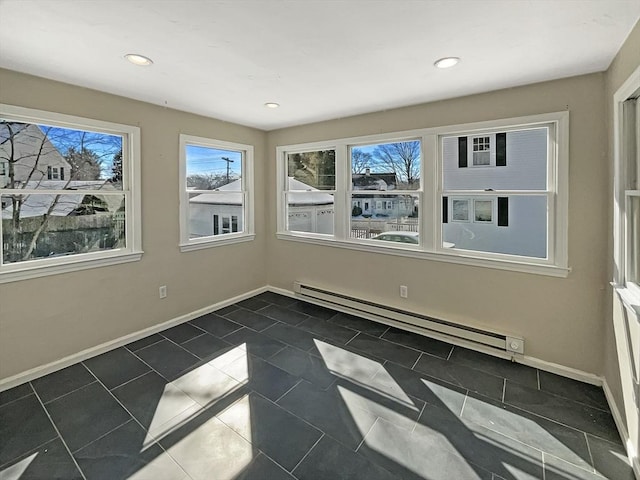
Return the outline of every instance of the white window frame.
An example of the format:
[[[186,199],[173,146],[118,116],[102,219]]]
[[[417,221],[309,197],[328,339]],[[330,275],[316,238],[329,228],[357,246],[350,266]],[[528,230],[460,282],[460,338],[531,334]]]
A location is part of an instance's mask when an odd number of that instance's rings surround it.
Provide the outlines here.
[[[623,84],[614,95],[613,102],[614,124],[614,248],[615,273],[612,284],[619,292],[624,300],[631,305],[640,306],[640,284],[628,280],[627,275],[629,257],[628,253],[628,209],[630,197],[640,197],[640,190],[631,190],[627,189],[628,182],[627,161],[624,149],[624,131],[625,125],[623,111],[623,103],[631,96],[640,89],[640,67],[638,67]]]
[[[451,209],[450,207],[451,212],[449,220],[453,222],[466,223],[470,223],[472,217],[473,211],[470,205],[470,198],[459,198],[453,197],[450,199],[451,205]],[[456,202],[461,202],[465,203],[467,207],[466,216],[464,219],[455,217],[455,213],[454,204]]]
[[[493,198],[473,198],[473,214],[472,219],[473,223],[486,224],[495,224],[495,216],[496,218],[495,211],[495,202]],[[486,202],[490,204],[491,218],[490,220],[479,220],[476,215],[477,205],[478,202]]]
[[[567,277],[570,271],[568,264],[568,173],[569,151],[569,113],[565,111],[490,121],[330,140],[304,144],[276,146],[277,170],[277,230],[276,235],[278,239],[334,246],[343,248],[505,270],[560,277]],[[547,171],[549,188],[548,203],[550,214],[547,225],[547,243],[549,256],[545,259],[444,248],[442,236],[442,166],[440,162],[441,148],[439,138],[446,136],[484,134],[536,127],[544,124],[553,126],[550,141]],[[422,149],[421,160],[420,189],[409,193],[420,197],[419,218],[420,245],[397,245],[392,242],[382,242],[349,237],[351,193],[364,193],[351,190],[350,149],[365,145],[405,141],[420,140]],[[286,204],[284,200],[286,172],[286,154],[291,153],[328,149],[336,149],[336,175],[334,236],[286,231]],[[496,196],[496,192],[480,192],[477,196]],[[408,193],[392,191],[394,195]]]
[[[86,118],[4,104],[0,104],[0,113],[4,119],[19,122],[49,125],[65,128],[91,131],[122,136],[123,140],[123,190],[113,193],[125,195],[126,218],[125,222],[126,240],[126,248],[75,254],[52,258],[36,259],[4,265],[0,254],[0,284],[51,275],[136,261],[142,258],[140,168],[140,131],[138,127]],[[0,194],[25,193],[19,189],[15,190],[1,189]],[[51,189],[50,193],[70,193],[65,191],[57,192]],[[0,228],[0,245],[2,242],[2,233]]]
[[[495,146],[495,134],[491,135],[486,135],[477,135],[469,137],[471,144],[470,152],[469,153],[470,157],[468,160],[468,165],[473,168],[480,168],[495,167],[495,152],[494,154]],[[488,149],[476,151],[475,148],[474,141],[479,139],[488,139]],[[480,164],[476,163],[476,153],[482,153],[487,152],[489,155],[489,164]]]
[[[181,252],[186,252],[219,246],[255,240],[254,224],[254,178],[253,174],[254,158],[254,147],[250,145],[184,134],[180,134],[179,141],[179,174],[180,204],[179,208],[180,240],[179,247]],[[242,156],[241,176],[242,184],[241,192],[243,199],[243,231],[189,239],[189,192],[187,188],[187,168],[186,149],[188,145],[240,152]],[[229,216],[230,226],[231,231],[231,216]]]

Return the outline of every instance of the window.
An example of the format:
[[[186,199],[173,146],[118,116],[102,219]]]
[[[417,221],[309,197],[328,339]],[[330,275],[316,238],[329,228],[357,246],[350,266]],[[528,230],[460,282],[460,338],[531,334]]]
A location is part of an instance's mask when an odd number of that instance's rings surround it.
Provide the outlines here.
[[[568,113],[562,112],[521,118],[346,139],[336,139],[323,143],[278,147],[278,182],[281,193],[278,209],[278,238],[330,244],[346,248],[559,276],[567,276],[567,237]],[[314,169],[325,172],[326,180],[322,181]],[[319,210],[326,213],[321,224]]]
[[[475,199],[474,202],[474,222],[483,223],[493,223],[493,200],[485,200]]]
[[[284,179],[284,189],[285,219],[286,229],[293,232],[305,232],[309,234],[320,236],[332,236],[335,230],[334,219],[334,198],[336,190],[335,149],[328,148],[324,149],[293,152],[288,152],[285,157],[286,165],[286,179]],[[356,201],[353,208],[360,210],[360,204]],[[369,208],[368,204],[364,205],[365,210]]]
[[[547,262],[553,257],[553,243],[549,237],[550,226],[553,222],[553,210],[549,208],[555,201],[555,188],[549,176],[554,168],[555,148],[554,141],[556,128],[552,123],[505,129],[498,134],[489,133],[480,137],[472,136],[475,153],[477,144],[482,148],[488,147],[490,138],[502,137],[501,169],[476,169],[460,168],[459,164],[461,140],[468,137],[460,134],[440,136],[441,151],[443,203],[449,196],[454,197],[451,222],[443,213],[442,241],[455,244],[454,250],[467,250],[492,254],[502,254],[541,260]],[[472,205],[471,224],[463,226],[456,222],[466,221],[464,198]]]
[[[490,137],[486,136],[482,137],[477,137],[473,138],[473,145],[472,164],[475,166],[487,166],[491,164],[490,153]]]
[[[614,203],[616,210],[614,230],[615,241],[616,277],[614,281],[618,288],[624,288],[634,303],[640,301],[640,69],[637,69],[625,84],[619,89],[614,98],[615,164],[615,189],[616,199]]]
[[[180,162],[181,202],[180,209],[181,251],[186,251],[253,239],[252,186],[253,146],[245,145],[186,135],[180,135]]]
[[[0,282],[4,282],[122,262],[138,260],[141,256],[141,241],[139,221],[139,128],[5,105],[0,105],[0,163],[4,177],[0,185],[2,220],[0,231],[2,254],[0,258]]]

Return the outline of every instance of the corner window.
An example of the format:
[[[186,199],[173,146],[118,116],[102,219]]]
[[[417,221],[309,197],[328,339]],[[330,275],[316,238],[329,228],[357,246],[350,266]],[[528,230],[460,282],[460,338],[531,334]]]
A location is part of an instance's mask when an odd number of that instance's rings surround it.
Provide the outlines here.
[[[305,232],[309,234],[323,236],[333,236],[335,229],[335,215],[334,202],[336,190],[336,153],[334,149],[320,149],[309,151],[292,152],[286,154],[286,179],[284,179],[284,197],[286,225],[286,229],[293,232]],[[354,209],[361,207],[354,205]]]
[[[615,282],[619,288],[625,288],[636,301],[640,298],[640,69],[638,69],[620,89],[614,97],[615,164],[615,190],[616,198],[614,203],[616,211],[614,236],[615,240],[616,275]]]
[[[376,252],[558,276],[567,275],[567,236],[568,114],[554,113],[528,117],[329,141],[325,143],[277,147],[280,196],[278,212],[278,238],[318,243],[329,242],[335,246]],[[326,223],[322,224],[318,212],[320,208],[327,214]],[[328,181],[320,181],[319,171],[325,171]]]
[[[3,105],[0,109],[0,194],[2,206],[0,276],[1,282],[139,259],[141,254],[138,189],[139,151],[139,129],[133,127]]]
[[[185,135],[180,135],[180,165],[181,199],[180,212],[181,250],[185,251],[241,241],[253,239],[252,191],[253,146]]]

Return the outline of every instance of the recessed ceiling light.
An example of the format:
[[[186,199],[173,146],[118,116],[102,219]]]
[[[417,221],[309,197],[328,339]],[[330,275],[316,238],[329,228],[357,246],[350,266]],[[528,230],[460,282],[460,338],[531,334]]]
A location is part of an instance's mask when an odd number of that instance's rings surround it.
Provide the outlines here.
[[[148,66],[153,64],[153,61],[149,58],[142,55],[136,54],[129,54],[125,55],[125,57],[128,61],[136,65],[141,66]]]
[[[280,105],[278,103],[274,102],[268,102],[264,104],[265,107],[274,109],[279,107]]]
[[[435,67],[443,69],[452,67],[459,63],[460,59],[461,58],[455,57],[444,57],[433,63]]]

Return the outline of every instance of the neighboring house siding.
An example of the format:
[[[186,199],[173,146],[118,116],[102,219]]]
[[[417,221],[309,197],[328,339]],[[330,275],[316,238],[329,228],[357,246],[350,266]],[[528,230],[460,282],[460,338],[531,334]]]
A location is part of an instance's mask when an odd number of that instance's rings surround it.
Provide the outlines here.
[[[443,170],[445,181],[444,186],[445,190],[483,190],[489,188],[496,190],[524,190],[545,189],[546,185],[547,140],[547,130],[542,128],[506,133],[506,166],[473,166],[469,155],[468,167],[462,168],[458,167],[458,142],[457,137],[448,137],[443,140]],[[495,133],[492,137],[492,148],[491,153],[492,165],[495,165]],[[468,154],[471,155],[471,147]]]
[[[6,162],[6,175],[0,179],[6,185],[9,181],[9,160],[19,160],[13,163],[14,173],[14,180],[22,182],[28,180],[38,181],[47,179],[47,173],[50,168],[64,169],[65,179],[70,175],[70,165],[61,154],[45,136],[38,126],[32,124],[22,127],[17,123],[10,126],[19,130],[16,134],[14,130],[13,143],[9,138],[9,128],[4,123],[0,127],[0,162]],[[39,151],[39,156],[33,153]]]
[[[456,248],[508,254],[524,255],[539,258],[545,258],[547,254],[546,243],[547,208],[545,196],[508,196],[508,226],[498,226],[497,196],[474,197],[472,193],[448,197],[448,222],[444,224],[443,236],[445,241],[455,243]],[[546,169],[548,150],[546,129],[539,128],[506,133],[506,166],[496,166],[495,134],[491,135],[491,166],[473,166],[470,147],[467,167],[459,167],[458,137],[448,137],[443,140],[444,178],[444,190],[542,190],[546,189],[547,173]],[[489,224],[474,221],[474,199],[489,199],[493,202],[492,220]],[[453,221],[453,199],[469,199],[469,221]],[[473,142],[469,136],[469,145]]]

